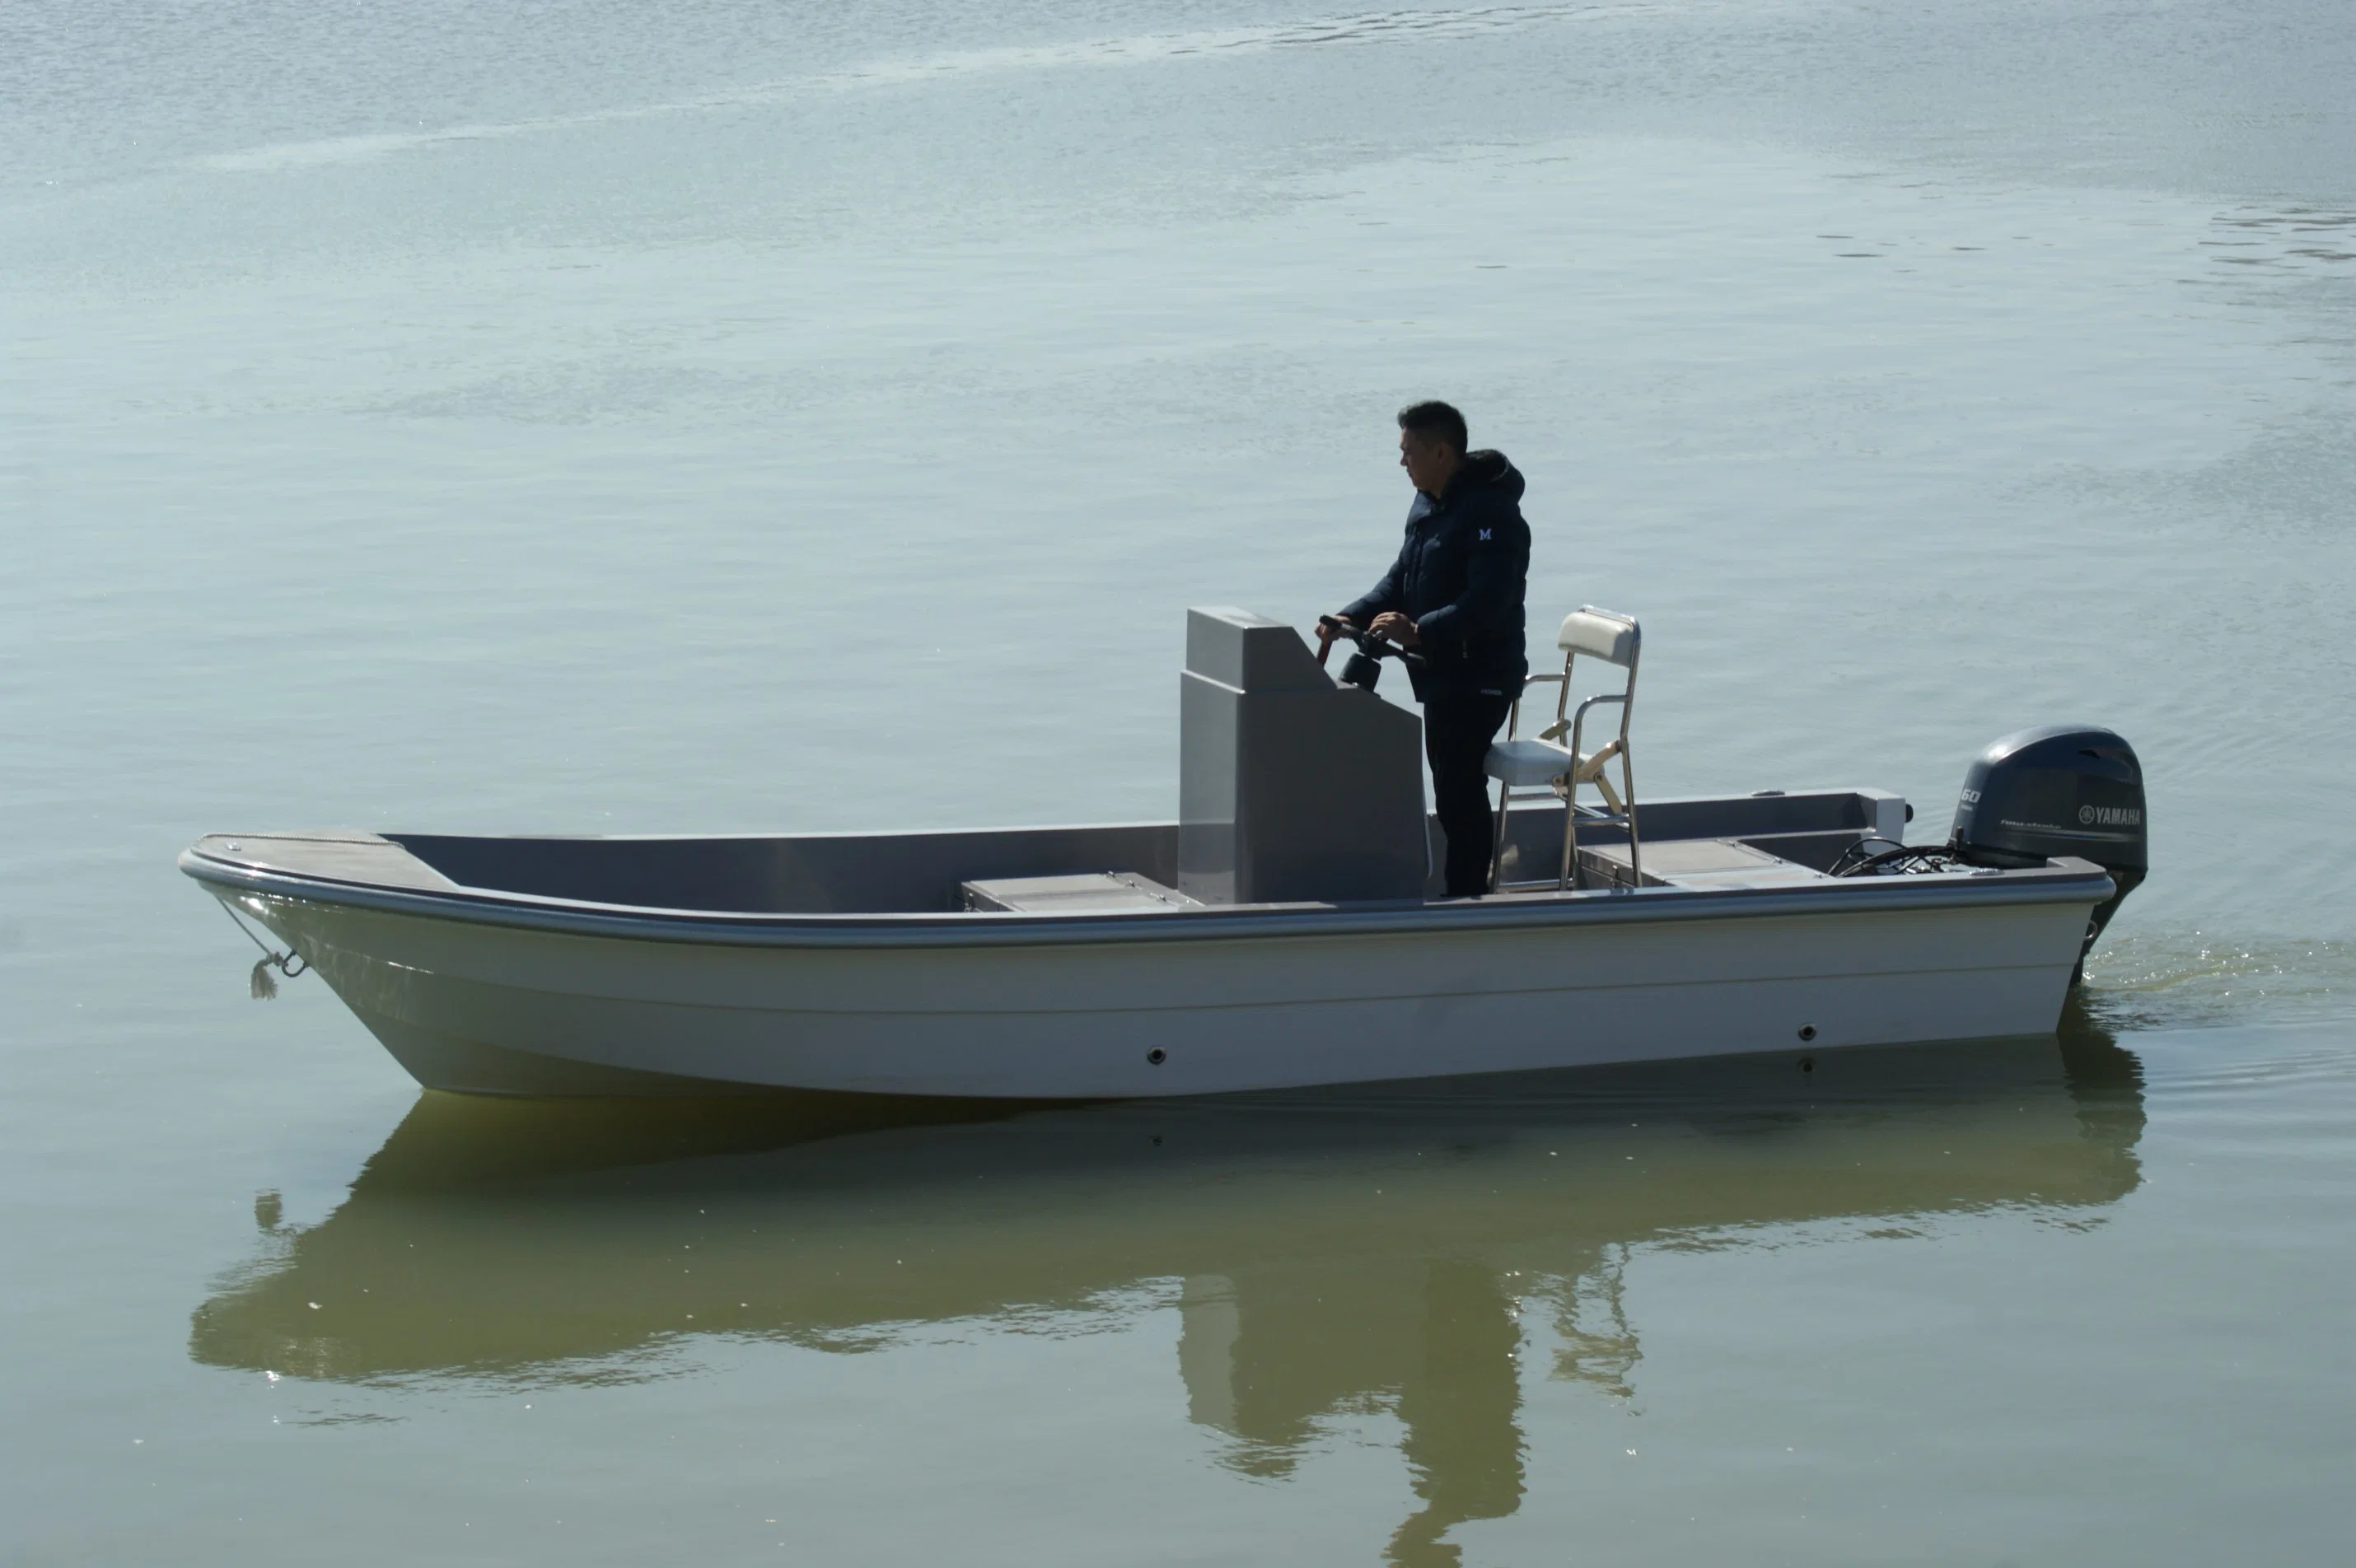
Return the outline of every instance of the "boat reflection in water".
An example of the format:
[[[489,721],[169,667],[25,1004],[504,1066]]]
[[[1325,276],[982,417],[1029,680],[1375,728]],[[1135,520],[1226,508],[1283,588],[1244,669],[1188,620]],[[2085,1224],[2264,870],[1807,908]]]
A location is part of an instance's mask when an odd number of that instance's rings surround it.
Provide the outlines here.
[[[426,1094],[366,1167],[341,1208],[308,1230],[269,1225],[270,1249],[195,1313],[191,1352],[198,1361],[332,1381],[406,1377],[612,1381],[672,1360],[683,1339],[712,1333],[851,1353],[956,1324],[1034,1326],[1056,1314],[1113,1327],[1177,1306],[1177,1364],[1194,1421],[1219,1432],[1223,1462],[1257,1477],[1282,1477],[1336,1413],[1387,1411],[1398,1418],[1420,1506],[1393,1537],[1396,1562],[1454,1563],[1448,1530],[1515,1511],[1526,1486],[1518,1418],[1527,1380],[1545,1371],[1625,1397],[1640,1343],[1621,1303],[1621,1271],[1645,1246],[1739,1246],[1765,1228],[2019,1209],[2065,1212],[2105,1206],[2135,1188],[2143,1110],[2136,1062],[2072,1003],[2061,1039],[1774,1059],[1025,1112],[952,1124],[961,1109],[821,1103],[501,1103]],[[1551,1369],[1525,1367],[1525,1314],[1550,1318]]]

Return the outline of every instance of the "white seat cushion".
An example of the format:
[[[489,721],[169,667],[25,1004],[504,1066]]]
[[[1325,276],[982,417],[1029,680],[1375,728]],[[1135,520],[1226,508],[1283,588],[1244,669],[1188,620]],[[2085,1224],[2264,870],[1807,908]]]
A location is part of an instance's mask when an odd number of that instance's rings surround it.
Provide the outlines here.
[[[1515,740],[1493,743],[1483,763],[1486,775],[1515,787],[1542,785],[1572,771],[1579,759],[1568,749],[1540,740]]]
[[[1591,606],[1584,606],[1566,618],[1558,631],[1558,646],[1567,652],[1593,656],[1622,667],[1630,667],[1636,656],[1640,636],[1638,624],[1633,617]]]

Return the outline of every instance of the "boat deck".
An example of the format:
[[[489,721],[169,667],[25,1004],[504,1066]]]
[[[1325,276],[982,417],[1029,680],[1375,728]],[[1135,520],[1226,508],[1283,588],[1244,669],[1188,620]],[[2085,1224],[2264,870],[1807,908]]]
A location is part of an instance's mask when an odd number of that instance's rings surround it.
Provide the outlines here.
[[[224,868],[330,883],[492,901],[752,916],[916,914],[1170,915],[1212,907],[1180,885],[1178,823],[1151,824],[885,834],[705,837],[470,837],[337,829],[204,837],[195,855]],[[1648,802],[1641,807],[1643,886],[1692,889],[1794,889],[1822,883],[1835,857],[1866,835],[1902,832],[1904,803],[1879,791],[1848,790]],[[1526,807],[1513,814],[1499,897],[1517,902],[1557,898],[1564,816],[1559,809]],[[1581,827],[1578,882],[1590,891],[1632,886],[1625,837],[1600,825]],[[1424,901],[1442,902],[1436,874]]]

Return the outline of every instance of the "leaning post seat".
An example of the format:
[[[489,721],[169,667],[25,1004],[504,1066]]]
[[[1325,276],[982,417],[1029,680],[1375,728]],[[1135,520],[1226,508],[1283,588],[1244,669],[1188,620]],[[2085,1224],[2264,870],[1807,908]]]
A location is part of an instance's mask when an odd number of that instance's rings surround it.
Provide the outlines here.
[[[1593,784],[1605,803],[1602,810],[1589,809],[1584,820],[1591,824],[1625,827],[1633,885],[1641,885],[1642,870],[1629,741],[1629,729],[1641,643],[1641,627],[1633,616],[1585,605],[1563,620],[1557,643],[1564,656],[1561,673],[1529,676],[1523,689],[1547,683],[1558,686],[1555,721],[1531,739],[1516,739],[1521,699],[1515,701],[1505,740],[1493,744],[1485,759],[1485,773],[1501,784],[1491,875],[1493,888],[1501,873],[1509,810],[1515,790],[1548,789],[1562,798],[1567,815],[1558,888],[1568,890],[1577,854],[1577,828],[1582,818],[1577,795],[1581,784]],[[1574,663],[1581,655],[1625,671],[1622,689],[1589,696],[1573,710],[1569,706]],[[1616,735],[1590,753],[1583,749],[1583,723],[1590,709],[1610,705],[1620,709]],[[1615,788],[1607,769],[1617,761],[1620,784]]]

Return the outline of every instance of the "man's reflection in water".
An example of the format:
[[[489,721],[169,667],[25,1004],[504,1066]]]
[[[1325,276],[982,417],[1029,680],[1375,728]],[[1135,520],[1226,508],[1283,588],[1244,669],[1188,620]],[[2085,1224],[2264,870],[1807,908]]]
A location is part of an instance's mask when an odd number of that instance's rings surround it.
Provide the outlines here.
[[[1224,1460],[1238,1471],[1265,1478],[1289,1474],[1323,1413],[1386,1403],[1406,1430],[1400,1445],[1422,1508],[1400,1525],[1389,1546],[1390,1560],[1405,1565],[1457,1563],[1461,1554],[1441,1539],[1460,1523],[1511,1516],[1524,1492],[1523,1438],[1517,1422],[1521,1400],[1523,1301],[1491,1264],[1467,1257],[1440,1257],[1382,1269],[1323,1266],[1189,1278],[1184,1285],[1179,1360],[1192,1419],[1236,1439]],[[1555,1377],[1589,1381],[1622,1397],[1637,1349],[1618,1307],[1617,1255],[1598,1261],[1560,1303],[1563,1349],[1553,1370]]]
[[[1428,1264],[1419,1357],[1408,1369],[1397,1411],[1407,1430],[1401,1446],[1424,1508],[1403,1522],[1391,1541],[1390,1555],[1402,1564],[1454,1563],[1461,1560],[1456,1548],[1440,1544],[1443,1532],[1466,1520],[1507,1517],[1518,1507],[1523,1492],[1523,1440],[1515,1419],[1519,1407],[1517,1311],[1483,1265],[1449,1259]]]
[[[512,1106],[425,1097],[324,1222],[305,1229],[258,1209],[271,1256],[233,1275],[193,1316],[190,1352],[200,1362],[360,1382],[409,1374],[612,1378],[700,1333],[767,1337],[822,1350],[877,1349],[911,1325],[1130,1309],[1139,1286],[1180,1281],[1178,1364],[1193,1421],[1223,1434],[1225,1463],[1257,1478],[1288,1477],[1334,1416],[1395,1416],[1417,1503],[1389,1541],[1402,1568],[1460,1563],[1452,1531],[1514,1513],[1527,1484],[1521,1428],[1525,1307],[1551,1316],[1555,1377],[1628,1398],[1639,1348],[1621,1304],[1622,1270],[1645,1243],[1740,1245],[1764,1228],[1831,1220],[1985,1211],[1994,1206],[2097,1209],[2135,1189],[2143,1109],[2136,1061],[2074,1007],[2060,1041],[2023,1041],[1763,1061],[1263,1101],[1098,1107],[972,1125],[851,1130],[758,1107]]]

